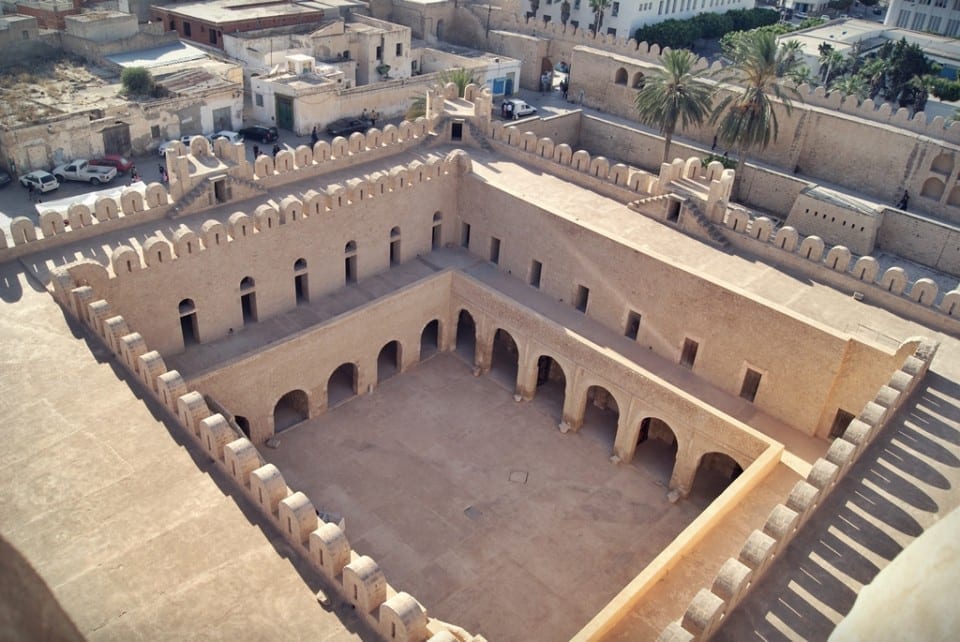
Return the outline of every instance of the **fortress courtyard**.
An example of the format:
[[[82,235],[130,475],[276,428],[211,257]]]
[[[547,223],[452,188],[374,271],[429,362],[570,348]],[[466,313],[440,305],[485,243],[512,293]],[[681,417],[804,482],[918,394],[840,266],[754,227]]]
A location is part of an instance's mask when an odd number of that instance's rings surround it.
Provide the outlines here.
[[[834,490],[835,514],[853,514],[861,533],[829,531],[869,562],[855,571],[828,557],[818,588],[801,582],[805,610],[795,619],[751,615],[771,596],[754,591],[740,607],[726,639],[790,639],[827,631],[853,606],[851,598],[901,549],[960,502],[960,341],[824,284],[705,243],[626,208],[624,203],[517,160],[471,148],[472,172],[433,181],[402,208],[375,197],[372,205],[397,216],[442,214],[442,248],[404,219],[396,258],[350,282],[350,244],[328,272],[310,257],[311,279],[342,279],[345,259],[348,284],[262,318],[182,348],[192,329],[178,318],[173,326],[182,349],[159,350],[191,387],[217,399],[293,491],[302,491],[321,513],[342,517],[352,550],[374,558],[391,584],[413,595],[432,616],[492,641],[584,639],[654,640],[690,603],[828,449],[822,413],[811,412],[803,431],[731,392],[716,371],[703,376],[665,356],[689,307],[667,312],[643,341],[633,341],[557,294],[584,282],[601,312],[640,295],[667,307],[684,292],[681,279],[698,279],[701,310],[728,340],[780,355],[784,376],[803,376],[809,352],[831,364],[822,337],[856,340],[867,356],[815,376],[833,376],[851,366],[851,381],[830,383],[831,394],[868,399],[899,365],[898,353],[920,336],[940,343],[926,379],[885,442],[877,442],[848,474],[867,481]],[[184,223],[192,228],[331,183],[450,153],[453,147],[439,146],[351,167],[179,220],[161,219],[37,252],[0,266],[0,387],[7,445],[0,487],[0,536],[23,556],[26,564],[7,563],[26,588],[20,595],[8,589],[4,604],[39,604],[51,614],[46,623],[59,639],[378,639],[348,600],[335,596],[328,611],[313,596],[329,582],[190,437],[167,406],[157,401],[92,331],[64,312],[51,295],[50,270],[82,258],[106,263],[120,244],[140,248],[156,233],[170,239]],[[757,482],[711,521],[708,535],[691,546],[605,637],[578,633],[721,497],[739,472]],[[637,406],[656,397],[627,397],[620,367],[671,392],[691,407],[662,421]],[[616,242],[624,265],[651,256],[682,276],[645,283],[608,272],[599,249]],[[150,319],[161,288],[128,291],[115,282],[112,303],[127,319]],[[516,202],[534,203],[546,224],[503,234],[485,220],[525,219]],[[544,282],[520,272],[512,248],[521,245],[541,256]],[[608,361],[607,380],[591,379],[571,357],[579,349]],[[799,592],[788,567],[779,557],[768,578],[781,596]],[[256,300],[244,299],[245,317],[268,305],[272,277],[257,275]],[[752,315],[753,305],[774,311],[796,343]],[[712,468],[686,450],[692,442],[731,461]],[[721,417],[725,428],[692,440],[685,432]],[[216,290],[214,272],[196,272],[198,294]],[[364,235],[369,219],[357,213],[346,223]],[[704,363],[725,361],[702,340]],[[246,257],[255,262],[274,251],[261,244]],[[778,451],[761,476],[751,464]],[[884,458],[911,464],[876,473]],[[317,244],[339,233],[333,224],[315,235]],[[353,376],[337,379],[340,363],[354,363]],[[887,512],[862,508],[865,493]],[[209,270],[244,264],[240,254]],[[317,363],[333,375],[313,382]],[[283,280],[294,262],[283,255]],[[181,288],[185,272],[166,280]],[[201,313],[226,314],[210,303]],[[291,387],[291,376],[312,381]],[[353,342],[336,338],[355,330]]]

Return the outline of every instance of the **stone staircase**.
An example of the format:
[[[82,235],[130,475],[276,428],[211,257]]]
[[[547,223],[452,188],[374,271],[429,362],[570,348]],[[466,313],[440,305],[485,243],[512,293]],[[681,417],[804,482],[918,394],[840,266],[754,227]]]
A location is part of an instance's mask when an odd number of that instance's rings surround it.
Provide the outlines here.
[[[691,213],[708,236],[715,244],[723,248],[728,248],[730,244],[726,237],[718,226],[706,216],[695,199],[689,198],[684,202],[687,210]]]
[[[205,193],[209,186],[207,180],[200,180],[196,185],[175,203],[168,213],[166,217],[173,219],[192,213],[191,206]],[[256,195],[266,195],[268,190],[255,181],[245,178],[231,176],[227,175],[226,180],[231,187],[237,185],[245,187],[252,193],[244,195],[240,197],[232,197],[229,201],[240,200],[244,200]]]

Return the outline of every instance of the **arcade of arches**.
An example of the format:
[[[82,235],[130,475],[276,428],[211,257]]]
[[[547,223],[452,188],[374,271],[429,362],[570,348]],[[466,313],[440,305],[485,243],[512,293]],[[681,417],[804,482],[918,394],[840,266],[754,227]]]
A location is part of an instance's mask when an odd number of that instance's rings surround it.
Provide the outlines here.
[[[456,324],[435,318],[425,321],[419,333],[419,346],[402,337],[384,342],[371,359],[354,356],[329,371],[320,387],[309,385],[282,393],[274,403],[271,434],[279,433],[362,394],[368,393],[421,361],[443,351],[450,351],[479,376],[489,376],[500,386],[511,392],[517,402],[530,402],[532,407],[555,420],[561,433],[574,432],[603,445],[611,454],[611,460],[640,466],[657,483],[684,496],[692,494],[707,501],[718,495],[753,459],[725,446],[722,442],[703,439],[675,413],[643,403],[643,399],[558,353],[537,344],[531,335],[494,325],[489,315],[460,306],[452,315]],[[250,430],[246,417],[243,429]]]

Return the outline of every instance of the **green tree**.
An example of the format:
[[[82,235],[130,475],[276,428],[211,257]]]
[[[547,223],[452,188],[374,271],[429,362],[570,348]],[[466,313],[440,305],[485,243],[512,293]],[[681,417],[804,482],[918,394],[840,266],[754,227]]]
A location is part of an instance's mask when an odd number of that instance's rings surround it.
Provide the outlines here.
[[[595,34],[600,32],[598,31],[602,25],[603,17],[606,10],[611,5],[611,0],[589,0],[589,5],[595,16],[595,21],[592,27]]]
[[[869,94],[869,86],[866,80],[862,76],[856,75],[846,75],[836,79],[830,86],[830,91],[838,91],[848,97],[855,97],[858,105],[862,103]]]
[[[415,97],[405,113],[404,118],[409,121],[413,121],[417,118],[426,115],[426,95],[421,95],[416,97]]]
[[[122,70],[121,77],[121,82],[125,93],[132,95],[148,95],[154,90],[154,81],[152,75],[149,70],[143,67],[129,67]]]
[[[718,139],[725,145],[737,150],[737,174],[741,177],[747,150],[755,148],[765,148],[779,137],[777,112],[781,107],[789,115],[792,110],[792,98],[801,99],[796,89],[779,83],[778,69],[783,69],[787,75],[793,70],[784,67],[784,59],[787,55],[782,48],[778,48],[774,33],[759,31],[741,39],[731,73],[720,79],[739,87],[731,89],[731,93],[719,102],[714,109],[710,122],[717,126]]]
[[[829,86],[830,82],[835,78],[843,73],[845,61],[844,57],[842,53],[831,48],[828,45],[821,54],[819,60],[821,81],[825,86]]]
[[[457,87],[459,97],[464,97],[466,86],[472,83],[477,83],[476,79],[473,75],[472,71],[459,67],[445,70],[439,73],[439,81],[444,86],[448,83],[454,83]]]
[[[691,123],[700,126],[708,118],[712,105],[712,88],[705,83],[694,68],[698,57],[688,50],[668,50],[661,58],[662,67],[649,75],[643,88],[637,94],[635,104],[640,122],[649,126],[656,126],[664,137],[663,162],[670,162],[669,153],[673,135],[678,124],[685,130]]]

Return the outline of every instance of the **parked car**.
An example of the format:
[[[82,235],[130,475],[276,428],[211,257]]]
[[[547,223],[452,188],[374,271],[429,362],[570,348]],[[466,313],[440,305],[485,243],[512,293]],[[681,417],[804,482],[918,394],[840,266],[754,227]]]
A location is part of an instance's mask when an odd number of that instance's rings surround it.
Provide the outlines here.
[[[10,174],[5,171],[0,170],[0,188],[4,187],[12,182],[12,178]]]
[[[97,158],[89,160],[89,165],[114,167],[119,174],[125,174],[133,168],[134,162],[131,160],[119,155],[108,154],[101,158]]]
[[[159,146],[158,152],[161,157],[165,156],[166,151],[173,143],[178,142],[182,143],[185,147],[189,148],[190,141],[194,137],[201,134],[193,134],[191,135],[186,135],[182,136],[177,140],[166,141]]]
[[[89,164],[87,160],[81,159],[55,167],[52,172],[56,179],[61,183],[66,180],[70,180],[88,182],[93,185],[97,185],[109,182],[115,178],[117,174],[117,168],[108,166],[98,166]]]
[[[240,129],[238,133],[247,139],[256,140],[263,143],[273,142],[279,140],[279,133],[277,128],[257,125]]]
[[[536,108],[519,99],[506,99],[502,102],[512,105],[512,118],[515,119],[535,114],[537,112]]]
[[[234,143],[243,142],[244,138],[240,133],[226,130],[222,130],[207,136],[211,143],[219,138],[226,138],[229,142]]]
[[[24,175],[20,177],[19,181],[22,186],[26,188],[30,185],[33,185],[34,190],[43,193],[59,188],[60,184],[56,178],[51,173],[41,170],[37,170]]]
[[[352,133],[357,132],[364,133],[373,126],[373,122],[369,119],[361,117],[352,118],[349,117],[336,120],[329,124],[326,129],[327,133],[333,136],[346,136]]]

